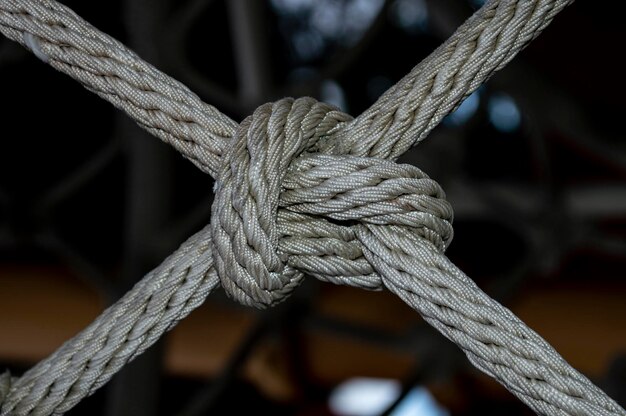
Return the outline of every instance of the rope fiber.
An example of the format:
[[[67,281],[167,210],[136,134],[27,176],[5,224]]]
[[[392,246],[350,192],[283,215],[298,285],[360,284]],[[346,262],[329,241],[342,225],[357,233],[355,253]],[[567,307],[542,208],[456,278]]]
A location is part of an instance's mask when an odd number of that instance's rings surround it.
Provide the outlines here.
[[[324,281],[370,289],[389,289],[422,315],[427,322],[460,347],[475,366],[496,379],[540,415],[626,415],[626,411],[566,362],[554,349],[511,312],[488,296],[443,254],[452,238],[452,209],[439,185],[416,167],[394,163],[397,158],[424,138],[443,118],[541,32],[572,0],[490,0],[460,27],[456,33],[388,91],[372,107],[356,118],[311,98],[286,98],[260,106],[240,125],[201,100],[186,87],[145,62],[125,46],[88,24],[68,8],[52,0],[0,0],[0,32],[32,51],[41,60],[78,80],[87,88],[124,111],[142,127],[169,144],[216,180],[211,223],[193,236],[88,327],[17,379],[0,375],[0,416],[62,414],[107,382],[121,368],[202,303],[219,283],[232,298],[248,306],[267,307],[282,301],[308,275]]]

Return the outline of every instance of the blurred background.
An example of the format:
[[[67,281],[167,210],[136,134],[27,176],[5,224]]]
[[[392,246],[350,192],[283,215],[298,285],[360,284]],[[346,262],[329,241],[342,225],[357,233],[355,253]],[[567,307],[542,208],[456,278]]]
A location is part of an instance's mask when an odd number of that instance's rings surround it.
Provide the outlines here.
[[[455,237],[447,255],[489,294],[501,301],[555,346],[564,357],[626,407],[626,160],[623,47],[626,31],[617,3],[580,1],[564,11],[532,45],[470,97],[419,146],[401,160],[418,166],[442,184],[455,210]],[[173,150],[139,129],[130,119],[64,75],[56,72],[4,37],[0,41],[0,83],[3,125],[0,158],[0,368],[20,374],[74,335],[188,237],[209,221],[213,182]],[[460,351],[422,321],[416,313],[390,294],[329,285],[309,279],[284,304],[263,312],[240,307],[219,291],[151,349],[117,375],[109,384],[68,413],[72,415],[140,416],[237,414],[251,411],[281,415],[526,415],[532,413],[502,387],[470,366]],[[357,116],[455,30],[482,2],[478,0],[129,0],[89,1],[65,0],[79,15],[136,50],[142,57],[189,86],[205,100],[240,121],[258,105],[278,97],[312,95]]]

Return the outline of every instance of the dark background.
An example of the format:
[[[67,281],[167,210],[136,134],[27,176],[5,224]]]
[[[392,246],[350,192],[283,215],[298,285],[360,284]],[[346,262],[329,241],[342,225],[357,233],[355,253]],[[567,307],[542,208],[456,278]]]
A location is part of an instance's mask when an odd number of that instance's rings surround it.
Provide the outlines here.
[[[484,289],[517,313],[560,351],[569,362],[596,382],[624,406],[626,402],[626,150],[624,139],[624,26],[617,2],[578,1],[559,15],[546,31],[402,160],[417,165],[442,184],[455,210],[455,237],[447,255]],[[77,332],[192,233],[209,221],[213,181],[167,146],[143,132],[124,115],[65,76],[51,69],[19,46],[3,38],[0,42],[0,84],[3,126],[0,156],[0,366],[18,375]],[[285,414],[333,414],[328,400],[340,384],[357,376],[395,381],[392,398],[425,385],[439,404],[453,415],[531,413],[500,386],[469,366],[463,355],[390,294],[335,287],[308,279],[289,301],[265,313],[246,309],[217,293],[147,353],[68,414],[75,415],[168,415],[235,414],[251,411]],[[63,1],[95,26],[126,43],[145,59],[189,86],[196,94],[239,121],[261,103],[287,95],[312,95],[357,115],[445,39],[481,2],[452,0],[185,0]]]

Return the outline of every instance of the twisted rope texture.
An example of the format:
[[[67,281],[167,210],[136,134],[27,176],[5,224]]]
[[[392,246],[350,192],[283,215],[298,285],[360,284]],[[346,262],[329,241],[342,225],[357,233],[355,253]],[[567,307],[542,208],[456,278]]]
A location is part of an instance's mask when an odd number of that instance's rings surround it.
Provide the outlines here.
[[[204,300],[220,279],[225,291],[243,303],[263,307],[281,301],[308,274],[326,281],[374,289],[387,287],[424,316],[429,323],[460,346],[474,365],[494,377],[537,412],[552,415],[622,415],[626,412],[562,359],[542,338],[524,325],[516,316],[486,295],[442,254],[451,238],[451,210],[440,187],[416,168],[391,162],[426,135],[449,112],[544,29],[569,0],[492,0],[469,19],[455,34],[356,119],[311,99],[286,99],[262,106],[239,125],[202,101],[187,88],[146,63],[120,43],[92,27],[67,8],[51,0],[0,0],[0,31],[129,114],[140,125],[174,147],[206,173],[216,177],[216,195],[211,224],[195,235],[86,329],[17,380],[4,380],[0,390],[1,415],[43,415],[64,413],[103,384],[129,360],[142,352]]]

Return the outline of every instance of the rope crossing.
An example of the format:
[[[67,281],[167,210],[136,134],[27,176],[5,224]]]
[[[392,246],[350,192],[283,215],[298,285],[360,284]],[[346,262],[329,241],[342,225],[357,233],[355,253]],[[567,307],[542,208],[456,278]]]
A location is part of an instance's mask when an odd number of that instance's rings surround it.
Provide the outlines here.
[[[173,146],[216,181],[211,224],[198,232],[78,335],[20,377],[0,376],[0,416],[62,414],[107,382],[121,368],[197,307],[220,282],[229,295],[246,305],[266,308],[284,299],[308,275],[329,282],[372,289],[388,288],[421,314],[425,320],[464,350],[472,364],[496,379],[538,413],[549,415],[626,415],[626,411],[563,360],[553,348],[511,312],[484,293],[443,254],[452,237],[452,210],[441,187],[416,167],[394,163],[395,159],[423,138],[468,95],[542,31],[570,0],[491,0],[456,31],[454,35],[356,119],[313,98],[285,99],[262,105],[239,125],[202,101],[184,86],[146,63],[120,43],[89,25],[68,8],[51,0],[0,0],[0,32],[33,51],[41,60],[66,73],[134,118],[141,126]]]

